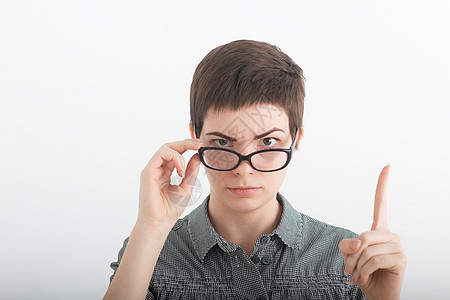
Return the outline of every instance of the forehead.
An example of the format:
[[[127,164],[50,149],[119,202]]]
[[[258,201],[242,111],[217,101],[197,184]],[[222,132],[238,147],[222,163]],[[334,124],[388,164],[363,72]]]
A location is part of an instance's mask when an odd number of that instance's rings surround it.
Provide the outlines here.
[[[276,106],[270,105],[260,104],[237,110],[226,110],[218,112],[215,112],[210,109],[205,116],[202,132],[213,131],[218,131],[231,136],[235,136],[248,135],[253,136],[269,130],[275,127],[283,130],[287,135],[289,132],[289,120],[284,110]]]

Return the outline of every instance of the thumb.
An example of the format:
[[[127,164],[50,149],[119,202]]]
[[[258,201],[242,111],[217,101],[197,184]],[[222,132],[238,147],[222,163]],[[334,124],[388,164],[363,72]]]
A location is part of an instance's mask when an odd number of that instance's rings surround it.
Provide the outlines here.
[[[201,163],[199,157],[198,153],[197,153],[193,155],[189,161],[186,169],[185,176],[180,184],[180,187],[187,193],[191,194],[197,179],[199,168]]]

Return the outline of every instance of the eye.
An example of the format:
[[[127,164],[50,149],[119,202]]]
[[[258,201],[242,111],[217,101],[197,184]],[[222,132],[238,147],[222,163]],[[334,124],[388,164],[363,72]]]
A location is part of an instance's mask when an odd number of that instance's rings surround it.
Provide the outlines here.
[[[228,146],[225,144],[220,142],[228,142],[229,144],[229,141],[224,139],[216,139],[212,141],[215,142],[219,147]]]
[[[277,142],[275,141],[279,141],[279,139],[270,137],[271,138],[266,138],[262,139],[262,144],[265,146],[270,146],[268,147],[275,145],[273,144]],[[270,142],[272,141],[273,143]]]

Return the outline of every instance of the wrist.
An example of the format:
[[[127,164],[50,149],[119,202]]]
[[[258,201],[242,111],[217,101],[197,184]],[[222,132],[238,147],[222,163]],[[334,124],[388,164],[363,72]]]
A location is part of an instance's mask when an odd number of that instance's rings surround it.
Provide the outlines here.
[[[169,233],[175,224],[171,222],[158,222],[154,221],[142,220],[138,219],[133,229],[132,233],[134,233],[140,235],[146,235],[155,236],[163,235],[166,237]]]

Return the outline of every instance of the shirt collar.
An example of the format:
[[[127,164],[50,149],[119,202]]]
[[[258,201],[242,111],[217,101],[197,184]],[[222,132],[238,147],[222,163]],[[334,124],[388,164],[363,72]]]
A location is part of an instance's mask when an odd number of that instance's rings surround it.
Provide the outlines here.
[[[212,247],[218,244],[221,249],[226,252],[231,252],[237,249],[238,245],[227,241],[216,232],[210,221],[207,209],[210,198],[209,194],[201,204],[189,214],[188,223],[188,230],[195,249],[199,258],[203,261],[206,255]],[[280,193],[277,193],[277,201],[283,206],[283,210],[281,220],[277,227],[270,235],[277,234],[286,245],[294,249],[299,249],[301,244],[303,223],[300,215]]]

